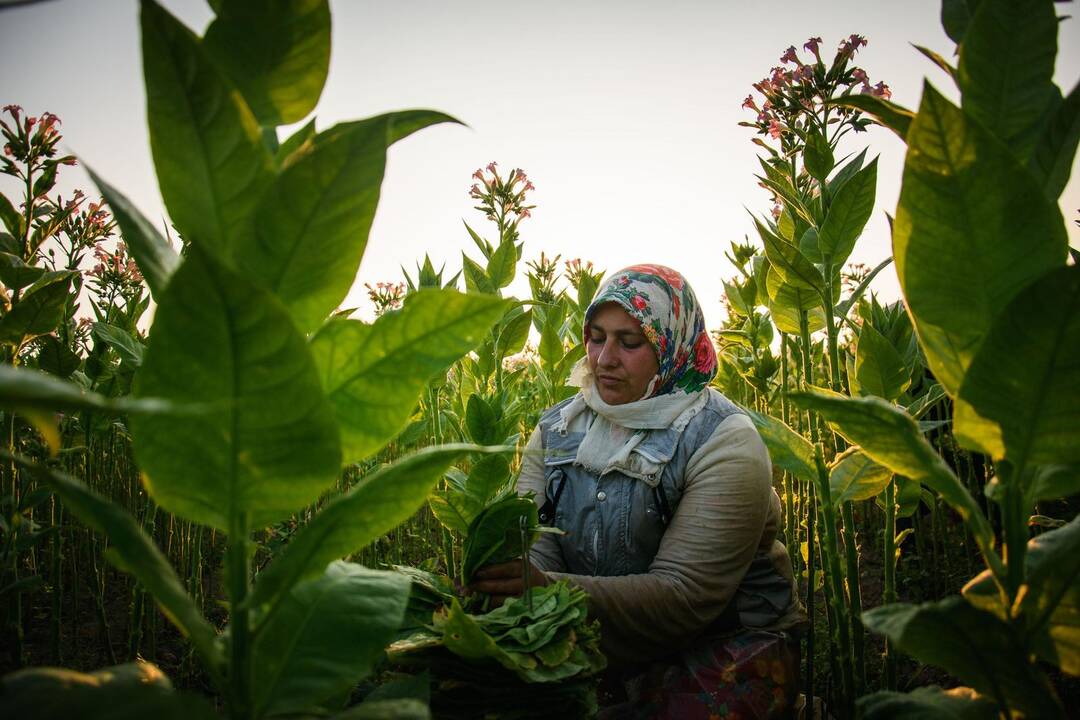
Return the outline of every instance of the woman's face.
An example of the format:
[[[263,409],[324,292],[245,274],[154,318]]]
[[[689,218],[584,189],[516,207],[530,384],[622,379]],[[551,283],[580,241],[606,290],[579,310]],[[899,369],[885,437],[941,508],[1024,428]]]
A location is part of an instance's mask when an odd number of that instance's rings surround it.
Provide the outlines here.
[[[659,368],[655,352],[643,334],[639,322],[633,318],[621,307],[614,303],[606,303],[597,309],[588,325],[587,334],[587,355],[589,367],[595,378],[595,384],[601,398],[611,406],[640,400]]]

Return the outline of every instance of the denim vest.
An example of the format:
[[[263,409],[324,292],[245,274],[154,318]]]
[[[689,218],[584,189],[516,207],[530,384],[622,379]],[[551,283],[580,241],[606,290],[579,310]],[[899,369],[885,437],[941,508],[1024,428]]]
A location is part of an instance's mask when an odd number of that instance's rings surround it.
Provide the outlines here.
[[[673,428],[639,431],[647,433],[624,464],[600,476],[573,463],[593,412],[583,411],[584,422],[571,422],[568,428],[561,421],[561,410],[574,399],[567,399],[545,412],[539,422],[543,445],[546,487],[540,520],[566,532],[556,536],[568,573],[595,576],[611,576],[647,573],[656,554],[671,514],[675,512],[684,489],[686,467],[691,456],[703,445],[725,418],[746,412],[719,393],[710,389],[707,403],[680,431]],[[730,619],[736,605],[743,625],[763,627],[776,620],[791,600],[790,586],[776,571],[765,553],[759,553],[752,563],[725,615]]]

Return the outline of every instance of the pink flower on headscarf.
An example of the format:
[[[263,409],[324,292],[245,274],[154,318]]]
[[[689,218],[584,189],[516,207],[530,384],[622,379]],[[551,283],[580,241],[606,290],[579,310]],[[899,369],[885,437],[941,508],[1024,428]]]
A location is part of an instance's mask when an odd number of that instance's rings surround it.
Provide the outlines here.
[[[711,373],[715,369],[717,361],[715,350],[707,331],[702,330],[697,337],[694,348],[694,358],[693,363],[696,370],[706,375]]]
[[[635,295],[631,300],[631,302],[635,308],[639,310],[643,310],[646,308],[647,304],[644,298],[640,295]]]

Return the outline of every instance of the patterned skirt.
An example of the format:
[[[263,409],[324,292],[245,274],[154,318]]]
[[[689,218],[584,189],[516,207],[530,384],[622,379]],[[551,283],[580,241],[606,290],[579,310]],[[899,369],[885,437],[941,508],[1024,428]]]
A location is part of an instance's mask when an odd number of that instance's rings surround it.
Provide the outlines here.
[[[734,635],[704,638],[669,661],[655,663],[629,677],[607,685],[609,696],[597,717],[603,720],[712,720],[718,718],[758,719],[787,717],[791,713],[797,692],[799,676],[799,642],[787,633],[755,630],[745,630]]]

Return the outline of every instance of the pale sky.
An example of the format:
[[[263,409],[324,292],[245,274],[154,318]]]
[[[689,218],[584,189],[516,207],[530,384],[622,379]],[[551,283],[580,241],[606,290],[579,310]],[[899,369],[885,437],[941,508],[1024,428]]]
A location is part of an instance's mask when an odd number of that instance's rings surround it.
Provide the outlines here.
[[[922,44],[949,57],[953,47],[939,26],[937,1],[881,2],[736,2],[615,0],[541,3],[332,0],[334,36],[329,78],[316,111],[318,128],[402,108],[435,108],[457,117],[470,127],[437,125],[392,147],[380,205],[357,281],[345,305],[371,310],[362,283],[401,280],[401,264],[413,272],[426,251],[452,274],[460,268],[462,251],[479,258],[461,219],[489,237],[492,233],[467,196],[472,171],[492,161],[526,170],[536,186],[534,217],[521,223],[525,261],[545,253],[586,259],[610,271],[638,262],[663,263],[681,271],[696,290],[711,328],[720,325],[721,281],[736,274],[723,255],[730,242],[754,231],[748,212],[768,213],[768,195],[756,185],[757,165],[751,130],[735,124],[753,117],[739,106],[753,83],[765,76],[789,44],[800,48],[810,36],[822,36],[823,56],[851,32],[869,38],[856,60],[873,82],[886,81],[900,105],[917,107],[924,77],[954,98],[951,81],[908,43]],[[164,213],[153,172],[147,130],[135,0],[56,0],[0,12],[0,104],[16,103],[35,115],[47,110],[61,116],[66,145],[159,223]],[[905,146],[888,131],[876,127],[841,149],[880,154],[877,208],[851,259],[873,265],[891,253],[885,212],[895,212]],[[1056,81],[1068,93],[1080,74],[1080,19],[1061,24]],[[163,4],[200,35],[212,16],[204,0],[165,0]],[[1077,168],[1061,202],[1074,248],[1080,245],[1075,221],[1080,202]],[[64,168],[61,189],[94,191],[82,169]],[[872,286],[884,299],[900,297],[894,269],[888,268]],[[528,297],[523,274],[508,291]]]

